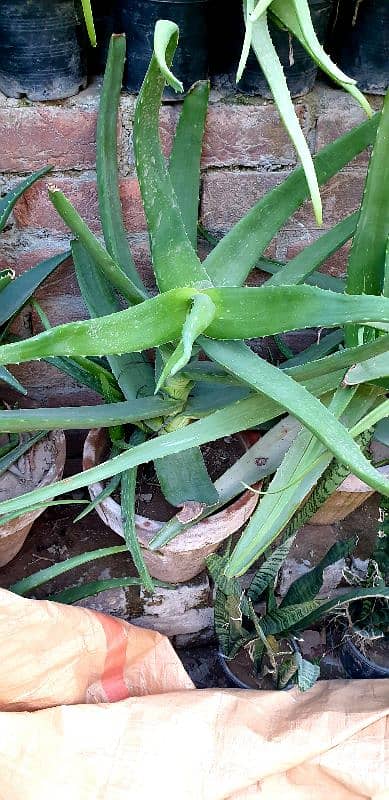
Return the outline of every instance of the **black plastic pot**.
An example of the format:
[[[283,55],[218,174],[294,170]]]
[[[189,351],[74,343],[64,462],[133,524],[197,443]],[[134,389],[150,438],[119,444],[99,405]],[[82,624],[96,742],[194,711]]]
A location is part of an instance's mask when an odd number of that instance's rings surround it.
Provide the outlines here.
[[[92,6],[97,42],[96,48],[89,47],[89,73],[96,75],[102,74],[105,69],[109,44],[111,35],[119,31],[120,27],[117,20],[117,7],[116,0],[112,0],[112,3],[107,0],[92,0]]]
[[[389,84],[389,0],[340,0],[332,38],[332,53],[340,68],[348,75],[356,79],[359,87],[363,91],[375,94],[385,94]]]
[[[49,100],[65,98],[75,94],[87,84],[86,45],[86,34],[81,9],[78,0],[1,0],[0,7],[0,90],[8,96],[15,97],[25,96],[32,100]]]
[[[389,678],[389,667],[384,667],[367,658],[356,645],[353,640],[352,635],[353,631],[348,632],[346,629],[342,634],[341,641],[339,648],[339,653],[340,659],[347,674],[350,678],[357,679],[372,679]]]
[[[137,92],[142,84],[152,54],[155,23],[160,19],[172,20],[178,24],[180,31],[179,44],[174,58],[173,67],[175,74],[183,82],[185,91],[197,80],[206,78],[208,73],[208,0],[118,0],[118,24],[121,32],[127,35],[127,59],[124,78],[124,87],[131,92]],[[173,99],[181,98],[168,89],[167,94]]]
[[[232,688],[236,688],[254,691],[260,691],[261,687],[255,686],[254,679],[252,684],[249,684],[243,681],[230,669],[228,660],[220,649],[217,654],[219,663],[224,674]],[[288,691],[293,688],[295,684],[293,681],[289,681],[281,691]],[[295,639],[290,641],[292,647],[295,652],[301,652],[299,647]]]
[[[212,8],[212,39],[215,49],[212,59],[212,73],[231,73],[231,78],[234,79],[244,37],[244,27],[241,0],[231,0],[225,7],[224,18],[220,18],[220,9],[218,0],[214,0]],[[317,67],[305,50],[294,37],[283,31],[273,22],[269,20],[269,30],[285,73],[291,95],[295,97],[305,94],[313,88],[317,74]],[[245,71],[237,89],[248,95],[258,95],[268,98],[273,97],[264,77],[254,53],[250,52]],[[330,23],[335,0],[309,0],[313,24],[320,42],[324,43]]]

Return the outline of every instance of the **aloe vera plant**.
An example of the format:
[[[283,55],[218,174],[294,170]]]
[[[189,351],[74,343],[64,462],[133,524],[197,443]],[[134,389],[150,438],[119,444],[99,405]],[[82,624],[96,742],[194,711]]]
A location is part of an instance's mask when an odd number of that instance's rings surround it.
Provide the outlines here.
[[[225,571],[229,556],[228,552],[222,556],[214,554],[207,558],[207,566],[215,585],[215,628],[221,653],[227,665],[242,651],[246,651],[253,676],[261,679],[270,674],[274,688],[282,688],[294,681],[302,692],[308,690],[320,676],[320,666],[305,659],[296,643],[309,627],[332,615],[345,620],[357,608],[375,607],[378,602],[380,608],[386,608],[386,628],[389,590],[382,582],[349,590],[329,600],[318,597],[323,584],[323,575],[325,568],[339,560],[351,555],[356,545],[357,537],[344,541],[338,541],[332,546],[318,565],[295,580],[281,601],[275,594],[279,573],[296,536],[292,535],[281,545],[271,553],[253,577],[247,590],[243,590],[237,578],[226,578]]]
[[[354,232],[358,219],[347,220],[286,265],[277,267],[275,278],[258,289],[241,286],[275,234],[308,196],[309,190],[301,167],[262,200],[200,261],[195,246],[199,190],[201,143],[208,98],[207,83],[196,84],[186,97],[170,160],[164,160],[159,139],[158,116],[165,80],[178,89],[179,83],[170,68],[178,36],[177,25],[163,20],[156,25],[154,53],[136,107],[134,134],[136,166],[149,232],[153,267],[160,294],[150,296],[143,284],[131,256],[121,215],[117,176],[116,121],[125,51],[124,37],[112,37],[103,89],[97,136],[97,165],[99,200],[105,246],[92,233],[64,195],[53,186],[49,191],[53,204],[76,237],[72,247],[77,276],[91,319],[52,328],[41,314],[46,331],[27,341],[0,346],[0,365],[46,358],[57,366],[94,381],[105,403],[97,408],[8,411],[0,412],[0,431],[39,430],[54,423],[60,427],[106,426],[111,432],[111,458],[98,466],[57,484],[0,504],[2,520],[32,504],[46,503],[62,493],[120,475],[124,490],[128,545],[135,548],[133,508],[136,467],[148,461],[154,461],[162,490],[178,507],[195,500],[202,516],[211,513],[254,482],[273,473],[285,454],[278,451],[278,461],[269,456],[268,471],[253,459],[243,460],[232,477],[213,486],[199,448],[206,443],[278,418],[287,412],[305,427],[294,447],[302,448],[297,483],[301,502],[333,458],[387,496],[389,483],[369,462],[355,438],[388,414],[383,388],[340,389],[347,368],[388,352],[389,301],[386,296],[360,295],[318,288],[318,266]],[[315,359],[313,354],[284,369],[268,363],[251,351],[243,340],[314,326],[340,328],[351,323],[375,333],[359,344]],[[319,183],[324,183],[375,139],[380,114],[331,144],[314,158]],[[159,547],[183,529],[175,518],[150,546]],[[123,441],[126,422],[138,428],[145,441]],[[249,563],[233,554],[228,569],[236,575],[244,571]],[[155,347],[155,366],[146,358],[145,351]],[[256,545],[250,551],[250,560],[263,551]],[[136,553],[144,582],[149,579]],[[198,360],[202,350],[209,361]],[[261,534],[249,528],[250,538]],[[275,492],[283,496],[284,483]],[[386,125],[387,107],[380,126]]]

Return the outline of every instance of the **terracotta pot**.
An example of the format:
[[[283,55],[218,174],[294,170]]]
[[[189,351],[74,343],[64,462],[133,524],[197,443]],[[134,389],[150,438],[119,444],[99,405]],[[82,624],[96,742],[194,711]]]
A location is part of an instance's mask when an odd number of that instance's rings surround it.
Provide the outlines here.
[[[159,551],[152,552],[147,549],[150,541],[163,526],[163,522],[149,519],[136,514],[136,527],[139,541],[143,549],[143,556],[151,575],[157,579],[174,583],[180,583],[190,580],[201,572],[205,567],[205,558],[212,553],[232,534],[238,531],[247,521],[253,512],[258,502],[258,495],[247,491],[229,506],[194,525]],[[89,432],[85,442],[83,458],[83,466],[84,470],[98,465],[106,448],[106,433],[104,429],[94,429]],[[124,539],[120,505],[110,497],[102,501],[96,508],[98,514],[108,527]],[[103,488],[101,482],[89,486],[89,492],[92,499],[96,498]]]
[[[310,524],[319,525],[330,525],[342,520],[362,505],[368,498],[374,494],[374,490],[354,475],[349,475],[338,488],[326,501],[322,506],[309,521]],[[385,475],[389,475],[389,466],[380,467],[378,471]]]
[[[64,432],[60,430],[49,433],[45,438],[38,442],[14,465],[16,469],[6,472],[0,479],[0,497],[1,501],[24,494],[28,491],[51,484],[62,477],[66,454],[66,444]],[[10,562],[21,549],[34,522],[46,510],[42,508],[28,513],[14,519],[0,528],[0,567],[4,566]]]

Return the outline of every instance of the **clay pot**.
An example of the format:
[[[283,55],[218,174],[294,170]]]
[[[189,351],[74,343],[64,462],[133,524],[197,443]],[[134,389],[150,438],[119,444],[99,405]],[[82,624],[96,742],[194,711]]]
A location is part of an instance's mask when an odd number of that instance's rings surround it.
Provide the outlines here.
[[[331,525],[344,519],[363,504],[368,498],[374,494],[374,490],[354,475],[349,475],[338,488],[326,501],[309,521],[310,524],[319,525]],[[389,475],[389,466],[380,467],[378,471],[385,475]]]
[[[157,579],[174,583],[180,583],[190,580],[204,570],[206,557],[217,550],[222,543],[245,524],[255,509],[258,501],[258,495],[247,491],[230,505],[218,512],[194,525],[160,550],[153,552],[147,549],[150,541],[163,526],[163,522],[149,519],[139,515],[135,516],[138,538],[143,550],[144,560],[152,576]],[[94,429],[89,432],[85,442],[83,458],[83,466],[84,470],[98,465],[103,457],[107,442],[105,429]],[[96,511],[107,526],[124,539],[121,515],[121,506],[110,496],[96,507]],[[92,499],[96,498],[103,488],[102,482],[89,486],[89,492]]]
[[[14,465],[16,469],[6,472],[0,479],[0,501],[16,497],[34,489],[49,485],[62,477],[66,454],[66,444],[64,432],[60,430],[49,433],[45,438],[38,442]],[[16,518],[0,528],[0,568],[9,563],[21,549],[34,522],[43,513],[44,507]]]

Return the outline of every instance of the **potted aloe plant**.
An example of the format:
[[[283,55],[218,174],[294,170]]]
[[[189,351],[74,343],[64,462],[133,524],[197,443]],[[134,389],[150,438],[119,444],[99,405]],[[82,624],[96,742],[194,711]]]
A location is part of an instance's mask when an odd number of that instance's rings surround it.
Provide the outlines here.
[[[85,22],[92,42],[96,44],[90,4],[90,0],[8,0],[4,0],[0,5],[0,90],[10,97],[26,97],[31,100],[54,100],[68,97],[75,94],[87,85],[86,42]]]
[[[23,426],[23,415],[21,411],[19,423],[12,432],[0,434],[0,499],[6,500],[60,479],[63,472],[65,460],[65,440],[63,432],[59,430],[48,433],[39,430],[31,436],[25,433]],[[64,253],[40,263],[17,278],[13,270],[7,269],[0,271],[0,337],[3,342],[8,338],[10,325],[38,287],[70,254]],[[0,527],[0,567],[6,565],[22,547],[34,521],[44,509],[28,510],[23,514],[11,519],[4,525]],[[22,181],[0,201],[0,232],[3,231],[14,205],[23,192],[49,170],[42,169]],[[25,395],[26,391],[16,378],[2,366],[0,370],[0,398],[1,408],[5,407],[4,387],[8,386],[14,392]]]
[[[388,214],[384,179],[378,181],[369,212],[369,226],[363,222],[367,211],[348,217],[285,266],[262,260],[263,251],[282,225],[307,197],[309,191],[302,169],[297,169],[282,185],[258,202],[201,263],[196,253],[200,153],[208,90],[207,84],[197,84],[186,99],[169,163],[162,157],[157,118],[166,79],[174,88],[183,88],[170,70],[178,33],[175,24],[163,20],[156,25],[155,51],[136,106],[134,137],[137,170],[150,236],[152,262],[158,288],[156,296],[149,296],[133,264],[120,214],[116,157],[116,116],[126,45],[122,36],[112,38],[99,119],[98,152],[99,198],[105,247],[97,240],[64,195],[53,186],[50,191],[51,200],[77,239],[73,246],[77,276],[92,319],[50,329],[26,342],[0,347],[0,363],[6,364],[40,358],[80,361],[98,372],[104,405],[92,408],[46,410],[46,425],[53,428],[53,419],[67,427],[104,427],[110,429],[104,462],[89,466],[84,473],[0,505],[3,519],[30,504],[38,506],[66,491],[106,481],[105,497],[114,491],[112,484],[120,475],[123,534],[146,587],[153,585],[145,561],[156,553],[162,566],[170,543],[178,536],[198,547],[193,525],[215,512],[257,482],[276,473],[277,485],[266,492],[225,567],[228,578],[245,572],[278,535],[322,478],[326,482],[320,498],[339,480],[340,465],[383,494],[389,495],[389,480],[367,460],[361,436],[389,413],[383,385],[371,384],[367,368],[356,387],[343,387],[345,372],[353,365],[374,367],[381,382],[388,345],[389,301],[382,293],[382,264],[378,280],[367,282],[371,294],[359,294],[360,271],[373,274],[385,258]],[[146,543],[137,539],[134,493],[138,466],[153,461],[161,485],[189,515],[176,515]],[[374,141],[381,120],[373,157],[376,175],[388,168],[382,154],[388,121],[387,103],[383,112],[328,146],[314,158],[319,182],[323,183]],[[335,338],[300,356],[299,365],[272,365],[253,352],[244,340],[299,328],[346,326],[347,348],[337,350],[346,333],[337,329]],[[218,491],[215,503],[209,498],[215,487],[205,470],[199,447],[271,421],[276,423],[258,443],[255,459],[251,449]],[[350,265],[348,289],[315,271],[325,259],[355,233],[354,241],[360,241]],[[242,286],[251,269],[259,264],[275,274],[260,288]],[[279,496],[281,506],[265,517],[266,529],[257,523],[271,499]],[[10,430],[15,423],[15,411],[0,413],[0,430]],[[24,412],[24,425],[34,431],[41,422],[34,411]],[[368,231],[376,243],[366,260],[364,237]],[[286,456],[282,438],[293,426],[293,436]],[[259,497],[263,489],[249,489],[250,501]],[[177,550],[176,561],[183,560],[183,546]],[[154,364],[146,356],[155,348]],[[327,469],[333,470],[332,481],[328,481]],[[296,419],[280,419],[287,412]]]
[[[389,587],[384,584],[346,590],[331,599],[319,597],[325,568],[351,555],[356,545],[356,538],[335,543],[316,567],[296,579],[282,599],[276,597],[278,574],[296,537],[292,536],[270,554],[254,575],[247,589],[243,589],[239,580],[224,576],[229,554],[219,556],[215,554],[208,557],[207,566],[215,585],[215,630],[219,645],[220,662],[232,686],[248,689],[284,689],[296,684],[302,692],[311,688],[321,675],[321,662],[327,653],[339,650],[330,637],[324,636],[324,644],[319,643],[315,657],[310,656],[312,631],[317,627],[329,630],[330,618],[344,621],[355,615],[357,606],[382,607],[382,625],[388,631],[389,617]],[[380,677],[366,674],[358,677]],[[344,649],[340,659],[345,660]]]

